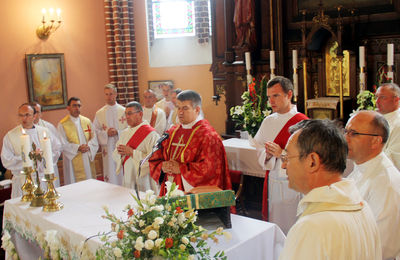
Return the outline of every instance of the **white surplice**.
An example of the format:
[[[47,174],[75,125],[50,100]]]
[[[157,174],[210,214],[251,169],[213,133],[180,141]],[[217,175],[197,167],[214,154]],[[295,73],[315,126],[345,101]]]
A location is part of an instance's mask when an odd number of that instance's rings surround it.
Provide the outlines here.
[[[152,109],[143,107],[143,120],[146,120],[150,125],[152,114],[154,109],[157,109],[157,115],[155,124],[153,127],[159,135],[162,135],[166,129],[166,117],[165,113],[162,109],[158,108],[155,106],[154,105]]]
[[[279,259],[284,260],[336,260],[340,259],[351,260],[362,260],[360,259],[378,260],[382,259],[381,243],[377,226],[370,208],[360,195],[353,181],[348,179],[344,179],[329,186],[325,186],[313,189],[301,200],[298,209],[299,219],[290,230],[286,239],[285,245]]]
[[[400,170],[400,109],[399,109],[390,113],[384,114],[383,115],[388,122],[389,124],[390,130],[390,134],[388,139],[385,145],[384,150],[385,154],[389,157],[398,170]]]
[[[145,191],[151,189],[158,195],[159,190],[158,185],[150,176],[149,171],[149,165],[146,161],[141,168],[140,177],[138,178],[139,167],[140,161],[144,159],[147,155],[151,153],[153,147],[156,143],[159,138],[159,136],[156,131],[152,131],[152,132],[148,134],[133,152],[133,155],[126,160],[124,166],[122,166],[123,158],[118,152],[117,149],[115,149],[112,156],[117,165],[117,170],[123,168],[123,186],[128,188],[133,189],[141,191]],[[138,129],[143,125],[148,125],[147,121],[143,121],[142,123],[135,127],[129,127],[122,131],[120,138],[115,146],[122,145],[126,145]],[[135,186],[136,182],[138,186],[138,190]]]
[[[21,188],[25,180],[24,175],[20,173],[23,169],[21,154],[21,146],[20,137],[22,134],[22,127],[23,126],[19,125],[8,132],[5,136],[3,140],[3,144],[2,148],[1,155],[2,162],[5,168],[9,169],[13,173],[12,182],[12,192],[11,197],[14,198],[22,195],[22,191]],[[36,147],[39,149],[41,148],[39,139],[43,139],[45,131],[47,136],[48,136],[53,144],[52,136],[46,128],[36,125],[35,124],[34,128],[28,129],[24,129],[27,135],[29,135],[31,142],[35,143]],[[60,142],[54,141],[55,145],[52,145],[53,161],[56,160],[56,156],[59,156]],[[38,170],[41,180],[43,177],[44,170],[42,162],[39,162],[38,166]],[[41,185],[44,190],[46,186],[45,183],[41,182]],[[32,174],[32,178],[36,181],[35,174]]]
[[[384,259],[392,259],[400,255],[400,173],[386,155],[382,151],[379,155],[368,161],[358,165],[356,163],[353,172],[347,177],[355,180],[356,185],[359,190],[361,195],[369,204],[374,214],[381,236],[383,255]]]
[[[273,142],[281,130],[292,117],[297,114],[297,109],[295,105],[292,105],[290,111],[284,114],[274,113],[266,117],[262,123],[254,139],[257,151],[258,159],[258,163],[262,166],[264,170],[269,170],[269,182],[268,186],[269,200],[269,216],[268,221],[277,224],[285,234],[296,221],[296,209],[301,197],[300,193],[288,188],[288,182],[286,172],[286,170],[281,168],[281,162],[280,158],[273,157],[268,160],[266,158],[265,143],[268,141]]]
[[[122,174],[116,174],[116,165],[112,157],[112,152],[114,151],[116,143],[118,140],[121,133],[127,126],[126,120],[124,115],[125,111],[124,107],[116,103],[114,106],[106,105],[96,112],[96,115],[93,123],[101,150],[102,154],[103,162],[103,173],[109,183],[117,184],[118,185],[122,185]],[[110,137],[108,136],[107,132],[109,128],[113,128],[118,131],[118,135]]]
[[[58,147],[58,148],[53,154],[53,162],[54,174],[56,178],[56,181],[55,179],[54,184],[55,188],[60,186],[60,181],[59,176],[58,167],[57,163],[61,154],[62,150],[62,147],[58,131],[57,130],[54,125],[49,122],[45,121],[46,120],[39,119],[39,121],[37,125],[47,128],[49,131],[51,136],[51,140],[52,150],[56,149],[52,147]]]
[[[69,115],[70,118],[75,125],[76,129],[78,133],[80,144],[77,144],[68,142],[64,129],[63,125],[59,123],[58,128],[59,133],[61,142],[63,147],[63,166],[64,180],[64,184],[70,184],[75,182],[74,169],[73,170],[72,159],[79,153],[78,149],[81,144],[86,144],[86,142],[91,150],[87,152],[82,154],[82,156],[86,177],[88,179],[92,178],[90,163],[90,161],[93,161],[97,152],[99,147],[96,135],[94,131],[92,138],[87,143],[81,124],[80,118]],[[92,123],[90,128],[93,129]]]

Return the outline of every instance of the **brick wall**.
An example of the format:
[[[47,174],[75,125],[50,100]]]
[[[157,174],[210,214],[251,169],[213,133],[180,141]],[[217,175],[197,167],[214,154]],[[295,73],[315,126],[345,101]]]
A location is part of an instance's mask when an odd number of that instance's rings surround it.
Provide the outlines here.
[[[210,34],[209,22],[210,22],[209,18],[209,14],[208,5],[209,0],[194,0],[195,16],[195,25],[196,35],[198,39],[198,43],[201,44],[205,44],[209,42]]]

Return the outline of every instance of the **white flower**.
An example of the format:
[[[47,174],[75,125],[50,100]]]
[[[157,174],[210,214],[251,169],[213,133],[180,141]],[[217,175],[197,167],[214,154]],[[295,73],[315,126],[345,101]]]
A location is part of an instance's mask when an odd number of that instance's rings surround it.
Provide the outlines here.
[[[145,225],[145,221],[143,220],[139,220],[139,227],[143,227]]]
[[[241,106],[236,106],[235,109],[234,114],[237,115],[241,115],[244,111]]]
[[[220,235],[222,234],[223,230],[223,228],[222,227],[218,227],[216,231],[217,234]]]
[[[162,217],[156,217],[154,220],[155,223],[159,225],[163,224],[164,220]]]
[[[156,247],[160,247],[162,242],[163,242],[163,239],[159,238],[155,240],[155,245]]]
[[[152,230],[148,233],[148,238],[153,240],[157,238],[157,234],[158,235],[156,231]]]
[[[144,245],[143,241],[143,237],[138,237],[136,240],[135,247],[134,245],[135,249],[138,249],[136,250],[141,251],[143,249]]]
[[[154,247],[154,243],[153,240],[146,240],[145,243],[145,248],[149,250],[150,250]]]
[[[189,255],[188,260],[195,260],[195,256],[193,255]]]
[[[257,115],[255,110],[251,111],[252,116],[255,117],[257,116],[255,115]]]
[[[182,213],[181,212],[178,216],[178,224],[183,224],[186,220],[186,218],[184,214]]]
[[[122,257],[122,252],[120,248],[117,247],[113,249],[113,251],[114,255],[118,258]]]
[[[103,205],[102,207],[104,211],[108,212],[109,210],[108,206],[107,205]]]
[[[152,209],[153,209],[160,212],[161,211],[165,208],[164,207],[163,205],[155,205],[157,206],[153,206]]]
[[[153,195],[151,197],[150,195],[149,202],[152,206],[153,205],[155,204],[157,197],[158,196]]]
[[[268,116],[268,114],[269,116],[271,112],[270,111],[270,110],[264,110],[263,113],[264,117]]]
[[[182,243],[184,243],[186,246],[189,242],[189,241],[187,237],[182,237],[181,239]]]
[[[180,244],[179,247],[183,252],[186,248],[187,247],[183,244]]]

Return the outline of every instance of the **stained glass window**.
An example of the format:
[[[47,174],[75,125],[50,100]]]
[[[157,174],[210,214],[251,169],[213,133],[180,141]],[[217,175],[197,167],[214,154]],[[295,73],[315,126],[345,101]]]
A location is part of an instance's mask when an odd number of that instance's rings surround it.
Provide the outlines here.
[[[152,3],[153,14],[154,30],[154,38],[165,38],[185,36],[195,36],[195,29],[194,22],[195,18],[194,9],[194,0],[153,0]]]

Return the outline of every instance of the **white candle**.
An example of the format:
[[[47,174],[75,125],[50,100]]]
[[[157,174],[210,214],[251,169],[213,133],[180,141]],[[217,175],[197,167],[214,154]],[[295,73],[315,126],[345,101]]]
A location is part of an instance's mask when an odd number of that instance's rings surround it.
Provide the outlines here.
[[[360,68],[364,68],[365,66],[365,46],[360,46],[359,49],[359,66]]]
[[[391,66],[394,65],[394,44],[388,44],[387,47],[387,65]]]
[[[270,53],[270,69],[275,69],[275,51],[271,50]]]
[[[47,138],[46,133],[45,131],[44,135],[44,138],[40,140],[41,150],[42,148],[43,154],[42,158],[43,156],[44,173],[47,174],[53,174],[54,172],[52,154],[51,143],[49,138]]]
[[[46,10],[44,7],[42,10],[42,21],[44,24],[45,20]]]
[[[57,17],[57,21],[61,21],[61,9],[59,8],[56,9]]]
[[[20,137],[20,142],[22,147],[21,152],[22,161],[23,167],[31,167],[33,166],[33,162],[32,161],[29,157],[29,153],[31,152],[31,145],[30,136],[26,134],[24,130],[22,130],[22,134]]]
[[[365,74],[366,73],[362,72],[360,74],[360,92],[364,91],[365,89]]]
[[[298,55],[297,50],[293,49],[295,50],[292,50],[293,66],[294,71],[296,68],[297,70],[298,65],[297,61],[298,59]]]
[[[296,72],[293,74],[293,78],[294,92],[294,96],[298,96],[298,74]]]
[[[251,57],[250,52],[245,52],[245,58],[246,70],[251,70]]]

